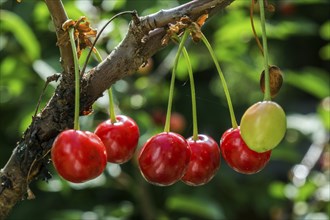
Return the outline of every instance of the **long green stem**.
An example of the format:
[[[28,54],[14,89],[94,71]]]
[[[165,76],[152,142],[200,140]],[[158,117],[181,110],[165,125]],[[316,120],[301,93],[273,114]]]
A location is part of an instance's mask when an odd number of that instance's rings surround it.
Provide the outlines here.
[[[264,4],[263,0],[259,0],[260,15],[262,32],[262,38],[264,55],[264,59],[265,77],[265,86],[264,101],[269,101],[271,100],[270,85],[269,66],[268,63],[268,52],[267,39],[266,28],[265,15]]]
[[[112,88],[111,87],[108,89],[109,103],[109,109],[110,119],[111,123],[115,123],[116,122],[116,118],[114,104],[113,96],[112,92]],[[98,61],[98,62],[102,62],[102,60],[103,60],[101,55],[100,54],[96,48],[95,50],[95,54]]]
[[[170,122],[172,105],[174,90],[175,79],[177,64],[178,66],[178,61],[185,42],[188,37],[189,33],[188,31],[185,31],[181,41],[177,52],[175,58],[173,67],[172,72],[170,87],[169,95],[167,112],[166,117],[164,132],[170,132]]]
[[[102,56],[101,55],[98,50],[94,47],[94,53],[98,62],[102,62],[103,60]]]
[[[111,86],[108,90],[109,102],[109,109],[110,119],[112,124],[116,122],[117,121],[116,118],[115,110],[114,105],[112,90]]]
[[[73,54],[74,62],[75,80],[75,102],[74,121],[74,128],[75,130],[79,130],[80,128],[79,121],[80,109],[79,104],[80,106],[80,79],[79,68],[79,64],[76,47],[74,39],[74,29],[73,27],[69,29],[69,34],[70,42]]]
[[[198,140],[198,131],[197,116],[196,97],[194,80],[192,68],[190,59],[187,51],[185,47],[183,49],[183,53],[187,64],[189,77],[190,81],[191,94],[192,98],[192,107],[193,125],[193,140],[196,141]]]
[[[221,81],[224,91],[227,101],[230,113],[231,121],[233,129],[238,127],[234,111],[230,96],[228,88],[225,80],[224,75],[221,69],[214,52],[210,44],[207,39],[203,33],[201,33],[202,35],[202,40],[206,46],[210,53],[215,65],[221,80]]]

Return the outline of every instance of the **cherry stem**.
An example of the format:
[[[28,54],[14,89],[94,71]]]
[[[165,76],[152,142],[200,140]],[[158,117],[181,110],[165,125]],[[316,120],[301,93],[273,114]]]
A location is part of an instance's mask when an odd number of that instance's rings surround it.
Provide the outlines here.
[[[267,41],[266,26],[265,17],[264,4],[263,0],[259,0],[260,16],[262,32],[262,39],[263,45],[264,55],[265,81],[265,86],[264,101],[269,101],[271,100],[270,87],[269,64],[268,66],[268,52]]]
[[[201,33],[202,39],[202,40],[209,51],[210,54],[213,60],[219,75],[224,91],[227,101],[229,109],[231,119],[232,127],[234,129],[238,127],[233,107],[231,100],[229,91],[226,83],[224,75],[221,69],[214,52],[212,48],[212,47],[203,33]]]
[[[74,120],[74,128],[75,130],[79,130],[80,128],[79,122],[80,110],[80,83],[79,64],[78,57],[75,43],[74,36],[74,29],[72,26],[69,30],[69,34],[70,42],[72,50],[74,62],[75,80],[75,101]]]
[[[171,113],[173,97],[174,92],[175,80],[176,70],[178,63],[179,58],[185,42],[188,37],[189,33],[188,31],[185,31],[181,41],[177,52],[175,58],[173,67],[172,72],[170,87],[169,95],[167,112],[166,117],[164,132],[170,132],[170,125]]]
[[[116,117],[114,105],[114,101],[112,92],[112,88],[111,87],[108,89],[109,103],[109,109],[110,119],[111,123],[115,123],[116,121]],[[94,47],[95,51],[94,50],[95,54],[96,58],[97,58],[98,62],[102,62],[103,59],[98,50]]]
[[[262,55],[264,55],[263,47],[262,46],[260,42],[257,34],[255,29],[253,17],[254,11],[255,0],[251,0],[250,11],[250,18],[251,26],[253,33],[255,39],[259,49]]]
[[[115,123],[116,123],[117,119],[116,121],[116,116],[115,112],[114,103],[112,91],[112,90],[111,86],[108,90],[109,102],[109,109],[110,119],[112,124]]]
[[[196,97],[194,80],[192,68],[190,59],[187,51],[185,47],[183,49],[183,53],[187,64],[189,77],[190,81],[191,94],[192,98],[192,107],[193,125],[193,140],[196,141],[198,140],[198,131],[197,116]]]

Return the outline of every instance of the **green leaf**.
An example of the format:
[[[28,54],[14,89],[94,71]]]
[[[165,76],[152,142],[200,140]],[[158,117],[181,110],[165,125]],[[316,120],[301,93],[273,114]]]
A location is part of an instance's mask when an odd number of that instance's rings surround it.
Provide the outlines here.
[[[32,61],[39,58],[40,56],[40,46],[38,41],[36,37],[31,29],[20,17],[13,13],[9,11],[5,10],[0,10],[1,17],[0,15],[1,26],[3,30],[11,32],[19,43],[20,43],[24,50],[29,60]]]
[[[185,213],[207,219],[225,219],[224,215],[220,208],[213,202],[209,200],[205,200],[199,197],[194,197],[184,196],[176,195],[178,196],[173,196],[169,198],[166,202],[166,207],[171,211],[175,211],[183,213]]]
[[[110,1],[103,1],[101,7],[102,5],[102,8],[106,11],[111,11],[118,10],[122,9],[125,5],[126,4],[126,0],[114,0]]]
[[[64,4],[64,8],[65,8],[68,15],[69,19],[77,20],[78,19],[85,14],[80,10],[77,8],[76,3],[75,1],[66,1]]]
[[[54,211],[50,213],[50,218],[51,220],[68,219],[81,219],[81,217],[83,213],[81,210],[67,209],[68,210],[58,211]]]
[[[325,127],[329,132],[330,130],[330,97],[326,97],[328,98],[323,99],[321,103],[319,104],[317,108],[317,112]]]
[[[311,181],[307,181],[306,184],[305,184],[301,187],[299,189],[297,196],[295,197],[295,201],[306,201],[314,194],[317,189],[317,186],[313,183]]]
[[[321,27],[320,30],[320,36],[325,40],[330,40],[330,21],[325,22]]]
[[[34,23],[36,24],[36,28],[39,30],[49,31],[49,24],[51,17],[50,19],[49,12],[47,6],[44,2],[38,2],[35,7],[34,10],[33,15]]]
[[[321,99],[330,95],[329,86],[330,79],[329,77],[329,73],[317,68],[313,68],[309,67],[310,68],[306,68],[300,72],[296,72],[288,70],[285,71],[286,75],[285,76],[285,82],[286,82],[309,93],[314,96]]]
[[[321,48],[319,52],[320,56],[323,60],[330,60],[330,43],[327,44]],[[329,29],[330,31],[330,26]]]
[[[284,188],[285,188],[285,184],[283,182],[275,181],[273,182],[272,182],[268,188],[268,190],[271,196],[275,198],[282,199],[286,198],[285,197]]]
[[[316,24],[309,21],[308,20],[296,19],[297,20],[283,21],[278,22],[280,23],[273,24],[267,23],[267,34],[269,38],[283,39],[296,35],[315,35],[316,32],[317,34],[317,28],[318,28]]]
[[[315,4],[313,5],[318,4],[322,4],[320,3],[328,4],[328,1],[326,0],[295,0],[294,3],[295,4]]]
[[[15,73],[15,71],[17,63],[16,59],[12,57],[7,57],[1,62],[0,66],[0,70],[1,74],[2,77],[7,76],[8,76]]]

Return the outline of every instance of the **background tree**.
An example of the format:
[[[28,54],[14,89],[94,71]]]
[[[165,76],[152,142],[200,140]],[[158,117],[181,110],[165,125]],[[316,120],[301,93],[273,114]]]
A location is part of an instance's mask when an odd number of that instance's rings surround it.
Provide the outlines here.
[[[180,183],[165,188],[148,185],[141,177],[134,161],[121,166],[110,164],[106,172],[96,180],[82,185],[69,184],[57,176],[45,155],[57,133],[67,127],[72,126],[73,106],[73,74],[71,52],[68,46],[56,47],[56,35],[61,36],[60,26],[67,18],[56,1],[37,2],[25,1],[20,4],[13,1],[1,1],[1,34],[0,38],[1,64],[1,140],[0,166],[4,167],[23,131],[23,137],[18,143],[10,166],[20,168],[16,171],[17,179],[10,179],[6,168],[1,171],[1,207],[12,206],[23,197],[27,198],[27,184],[35,178],[47,178],[46,166],[54,176],[46,182],[38,180],[29,186],[38,199],[18,204],[8,219],[20,219],[28,217],[73,219],[78,218],[93,219],[109,217],[126,218],[175,218],[184,217],[212,219],[239,219],[243,216],[256,219],[310,216],[329,212],[327,192],[329,169],[329,147],[325,148],[323,155],[315,167],[310,161],[318,161],[328,138],[329,118],[325,118],[329,110],[329,82],[329,27],[327,9],[330,5],[325,1],[315,1],[311,3],[304,1],[275,1],[276,12],[268,14],[269,21],[268,30],[272,64],[276,63],[284,72],[284,87],[276,99],[284,108],[288,115],[288,131],[285,139],[273,153],[270,164],[259,174],[248,176],[238,174],[227,167],[224,161],[214,180],[205,186],[196,188],[189,187]],[[168,76],[176,49],[175,45],[171,45],[156,53],[161,48],[160,41],[164,33],[160,30],[155,31],[145,44],[135,43],[151,29],[162,27],[173,21],[171,11],[144,18],[146,22],[129,29],[130,16],[119,18],[109,27],[97,46],[104,56],[112,51],[116,54],[110,62],[117,62],[119,66],[103,64],[93,73],[97,79],[90,78],[90,73],[84,79],[96,84],[83,84],[83,106],[89,107],[109,85],[126,75],[131,74],[113,85],[118,111],[129,115],[137,121],[141,130],[140,146],[152,135],[161,130],[163,125],[158,119],[164,114],[168,92]],[[249,21],[249,1],[235,1],[224,11],[219,11],[232,1],[198,1],[190,3],[197,8],[189,13],[194,19],[218,2],[218,7],[212,9],[212,18],[208,19],[203,31],[211,41],[227,77],[236,112],[239,117],[249,105],[262,97],[258,87],[259,74],[262,70],[262,60],[254,41]],[[221,86],[206,49],[201,45],[192,43],[188,49],[191,56],[196,77],[199,110],[200,130],[211,135],[217,140],[230,125],[230,121]],[[62,1],[69,18],[76,19],[83,15],[87,16],[94,27],[99,27],[116,12],[135,9],[140,16],[151,14],[165,8],[174,8],[187,1]],[[187,137],[191,135],[192,126],[190,116],[190,95],[185,66],[181,63],[179,70],[174,107],[179,119],[175,120],[178,131]],[[102,97],[93,105],[94,114],[81,118],[82,128],[92,131],[98,123],[108,117]],[[44,109],[31,123],[37,101],[44,85],[44,78],[61,71],[61,83],[47,88],[41,104]],[[138,54],[125,62],[121,57],[130,54],[131,50],[113,50],[125,36],[130,48],[139,48]],[[154,53],[149,63],[151,70],[133,72]],[[4,196],[11,191],[11,201],[3,200]],[[177,20],[184,14],[185,10],[177,10]],[[59,96],[46,105],[54,92]],[[163,22],[147,23],[156,17]],[[108,77],[100,77],[103,71],[108,71]],[[97,62],[91,62],[89,69],[96,66]],[[54,17],[55,28],[49,15]],[[87,56],[84,51],[81,61]],[[305,154],[312,151],[320,154]]]

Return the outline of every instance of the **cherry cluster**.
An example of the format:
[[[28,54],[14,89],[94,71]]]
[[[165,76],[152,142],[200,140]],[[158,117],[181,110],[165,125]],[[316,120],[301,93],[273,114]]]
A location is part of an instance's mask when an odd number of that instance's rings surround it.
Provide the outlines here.
[[[191,21],[182,20],[176,24],[178,28],[172,28],[166,36],[179,44],[173,67],[168,105],[164,131],[149,138],[138,153],[138,167],[143,177],[150,183],[161,186],[168,186],[180,181],[192,186],[198,186],[208,183],[215,175],[220,166],[220,153],[229,166],[239,173],[248,174],[253,174],[262,170],[270,159],[271,153],[284,137],[286,130],[286,118],[283,109],[270,99],[277,95],[282,84],[282,74],[279,68],[275,66],[268,66],[266,36],[263,31],[263,53],[265,60],[265,71],[261,74],[260,83],[261,90],[264,94],[264,100],[256,103],[246,110],[241,119],[240,125],[237,124],[229,93],[224,76],[221,70],[213,49],[200,29],[203,22],[193,24]],[[124,115],[115,115],[112,97],[111,87],[109,93],[110,118],[98,125],[94,132],[84,131],[79,131],[79,94],[75,100],[75,128],[61,132],[54,141],[51,153],[51,157],[56,170],[66,180],[77,183],[88,181],[98,176],[104,171],[107,162],[121,164],[127,162],[134,156],[140,135],[138,126],[134,120]],[[202,40],[209,51],[218,72],[226,97],[233,126],[222,134],[219,146],[212,137],[198,133],[195,89],[191,63],[184,44],[190,34],[194,40]],[[183,54],[187,64],[191,89],[193,120],[193,135],[186,139],[181,135],[170,130],[171,112],[176,68],[181,54]],[[79,90],[79,67],[75,66],[76,82],[76,95]],[[180,41],[176,32],[183,29],[183,35]],[[97,52],[98,60],[103,60]],[[70,37],[71,45],[75,44]],[[75,50],[73,46],[74,55],[76,56]]]

